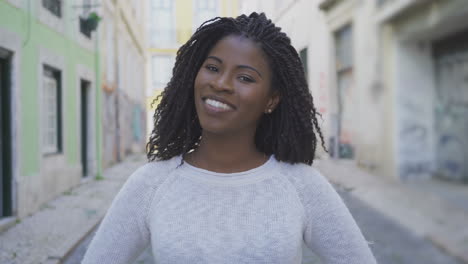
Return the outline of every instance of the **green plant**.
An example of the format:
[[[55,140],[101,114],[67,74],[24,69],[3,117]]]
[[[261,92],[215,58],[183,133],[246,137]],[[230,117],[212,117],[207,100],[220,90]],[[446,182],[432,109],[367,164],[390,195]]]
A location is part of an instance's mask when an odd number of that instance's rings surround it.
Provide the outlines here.
[[[85,20],[86,27],[87,27],[89,31],[95,31],[99,23],[102,19],[96,12],[91,12]]]
[[[95,12],[91,12],[88,17],[88,19],[96,20],[98,23],[101,19],[102,21],[102,17],[101,17]]]

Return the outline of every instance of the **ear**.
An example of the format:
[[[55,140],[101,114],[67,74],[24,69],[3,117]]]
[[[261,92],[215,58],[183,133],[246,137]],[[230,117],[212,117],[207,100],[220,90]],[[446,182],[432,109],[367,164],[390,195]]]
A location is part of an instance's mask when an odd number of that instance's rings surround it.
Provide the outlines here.
[[[278,91],[274,91],[271,96],[267,103],[266,108],[264,112],[268,114],[272,112],[276,108],[280,101],[280,95]]]

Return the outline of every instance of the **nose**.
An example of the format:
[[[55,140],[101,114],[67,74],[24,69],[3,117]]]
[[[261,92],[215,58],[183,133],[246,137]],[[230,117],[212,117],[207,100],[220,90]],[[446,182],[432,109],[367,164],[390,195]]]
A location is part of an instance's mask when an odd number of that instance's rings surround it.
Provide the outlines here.
[[[212,87],[216,90],[221,92],[222,91],[231,93],[232,91],[233,93],[233,88],[230,75],[227,73],[219,73],[212,81]]]

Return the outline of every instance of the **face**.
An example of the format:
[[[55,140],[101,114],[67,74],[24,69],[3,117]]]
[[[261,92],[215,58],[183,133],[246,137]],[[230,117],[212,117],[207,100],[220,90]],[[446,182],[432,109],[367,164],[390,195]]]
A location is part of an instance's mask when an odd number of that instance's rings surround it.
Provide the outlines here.
[[[262,115],[267,114],[269,109],[273,110],[279,101],[279,96],[271,90],[271,69],[261,48],[254,42],[244,37],[231,35],[222,39],[212,48],[197,74],[194,85],[194,95],[195,105],[200,124],[204,132],[208,131],[212,133],[231,133],[254,132]]]

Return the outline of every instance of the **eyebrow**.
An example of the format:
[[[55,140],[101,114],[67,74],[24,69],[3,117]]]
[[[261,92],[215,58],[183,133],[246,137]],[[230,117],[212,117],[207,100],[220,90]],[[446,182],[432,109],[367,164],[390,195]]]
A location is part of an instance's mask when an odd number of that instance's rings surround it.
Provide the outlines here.
[[[245,68],[255,71],[263,80],[263,77],[258,70],[257,70],[253,67],[246,65],[238,65],[237,68]],[[207,59],[212,59],[217,61],[222,64],[224,62],[221,59],[215,56],[208,56]]]

